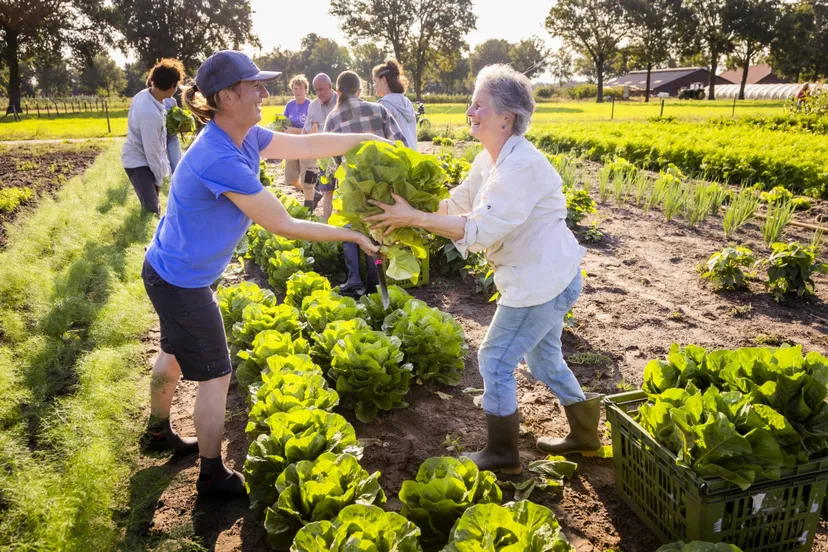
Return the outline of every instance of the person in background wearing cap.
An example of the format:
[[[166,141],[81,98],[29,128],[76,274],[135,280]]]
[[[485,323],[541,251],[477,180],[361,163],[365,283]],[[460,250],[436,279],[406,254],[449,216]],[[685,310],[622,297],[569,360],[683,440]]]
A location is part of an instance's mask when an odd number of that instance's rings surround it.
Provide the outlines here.
[[[307,118],[303,130],[304,134],[311,134],[319,132],[323,129],[328,116],[336,107],[338,95],[333,89],[332,81],[327,74],[321,73],[314,77],[312,84],[317,97],[311,103],[308,109]],[[313,212],[320,198],[316,193],[321,193],[323,212],[323,222],[327,222],[332,213],[333,193],[335,189],[335,182],[324,184],[318,184],[318,168],[315,161],[307,164],[302,182],[305,198],[304,205]]]
[[[122,150],[122,164],[131,182],[143,209],[156,214],[160,214],[159,193],[164,177],[171,173],[167,150],[166,115],[165,101],[173,96],[185,74],[183,64],[175,59],[162,59],[150,71],[147,88],[134,96],[128,114],[128,134]]]
[[[210,286],[220,278],[252,220],[269,231],[291,239],[354,242],[371,254],[378,250],[367,237],[354,231],[291,218],[277,198],[258,181],[260,158],[308,159],[341,155],[364,140],[378,139],[375,135],[319,134],[308,136],[275,133],[260,126],[262,100],[269,95],[262,83],[277,78],[281,73],[260,71],[253,61],[238,51],[219,51],[201,65],[193,82],[184,87],[183,102],[206,126],[185,153],[173,177],[167,207],[147,251],[142,273],[145,288],[160,319],[161,350],[152,370],[151,417],[143,444],[153,450],[172,450],[180,454],[199,452],[201,459],[197,490],[201,496],[245,497],[244,476],[226,467],[220,455],[231,366],[221,314]],[[197,439],[179,436],[172,428],[168,417],[179,377],[199,383],[193,416]]]

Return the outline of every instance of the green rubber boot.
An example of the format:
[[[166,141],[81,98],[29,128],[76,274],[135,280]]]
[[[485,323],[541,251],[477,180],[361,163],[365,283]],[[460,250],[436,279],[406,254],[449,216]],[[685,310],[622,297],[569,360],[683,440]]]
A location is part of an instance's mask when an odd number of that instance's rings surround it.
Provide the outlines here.
[[[564,407],[570,429],[569,434],[564,439],[545,437],[538,438],[537,447],[541,452],[552,455],[578,454],[586,452],[595,452],[601,448],[601,443],[598,433],[598,427],[600,416],[601,395],[597,393],[586,393],[586,400]]]
[[[509,474],[519,474],[521,470],[521,465],[518,445],[520,416],[518,410],[514,414],[503,417],[486,414],[487,428],[487,444],[482,451],[465,455],[477,465],[480,470],[487,470]]]

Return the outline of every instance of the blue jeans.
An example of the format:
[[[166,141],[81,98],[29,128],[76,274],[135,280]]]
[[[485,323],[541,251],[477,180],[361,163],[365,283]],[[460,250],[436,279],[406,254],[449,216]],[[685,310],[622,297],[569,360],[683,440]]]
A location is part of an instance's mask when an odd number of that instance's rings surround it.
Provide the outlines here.
[[[178,135],[171,135],[167,134],[167,148],[171,171],[171,175],[173,174],[182,157],[182,153],[180,141]]]
[[[499,305],[478,354],[479,369],[484,381],[483,409],[488,414],[498,416],[509,416],[517,410],[517,385],[514,372],[520,360],[524,358],[533,376],[546,384],[564,406],[585,400],[585,396],[576,378],[565,362],[561,348],[561,338],[566,314],[576,302],[581,292],[582,279],[580,271],[566,289],[553,299],[544,304],[520,308]]]

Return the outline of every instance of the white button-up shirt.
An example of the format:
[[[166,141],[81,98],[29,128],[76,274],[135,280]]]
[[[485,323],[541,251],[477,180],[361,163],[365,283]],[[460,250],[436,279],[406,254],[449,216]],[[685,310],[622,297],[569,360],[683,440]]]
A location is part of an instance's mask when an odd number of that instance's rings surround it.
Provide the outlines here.
[[[500,293],[499,304],[510,307],[527,307],[545,303],[553,299],[565,289],[577,274],[586,251],[577,241],[565,222],[567,211],[561,178],[544,155],[522,136],[512,136],[506,141],[495,163],[485,149],[476,157],[466,180],[452,191],[448,204],[448,214],[466,216],[465,236],[454,244],[464,258],[471,252],[485,251],[486,257],[495,267],[494,280]]]
[[[124,168],[136,168],[144,166],[149,167],[155,178],[156,185],[160,186],[164,177],[170,174],[170,167],[167,152],[166,117],[167,112],[164,104],[153,97],[149,89],[145,89],[134,96],[128,114],[128,128],[126,141],[123,147],[121,159]]]

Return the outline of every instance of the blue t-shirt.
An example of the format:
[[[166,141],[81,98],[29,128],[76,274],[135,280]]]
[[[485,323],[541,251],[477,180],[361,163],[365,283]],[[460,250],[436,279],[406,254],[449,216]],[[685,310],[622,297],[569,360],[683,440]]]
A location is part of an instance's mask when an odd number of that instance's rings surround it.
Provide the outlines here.
[[[308,110],[311,102],[310,100],[306,98],[305,102],[301,105],[297,103],[295,99],[288,102],[285,107],[283,115],[290,120],[292,127],[297,128],[303,128],[307,119]]]
[[[146,253],[147,261],[165,281],[180,287],[189,288],[209,287],[218,279],[226,268],[238,243],[251,224],[251,220],[229,199],[222,194],[229,191],[247,195],[259,193],[264,188],[259,180],[260,151],[267,147],[273,138],[274,132],[255,125],[247,134],[240,149],[219,126],[211,120],[183,156],[172,178],[167,207]]]

